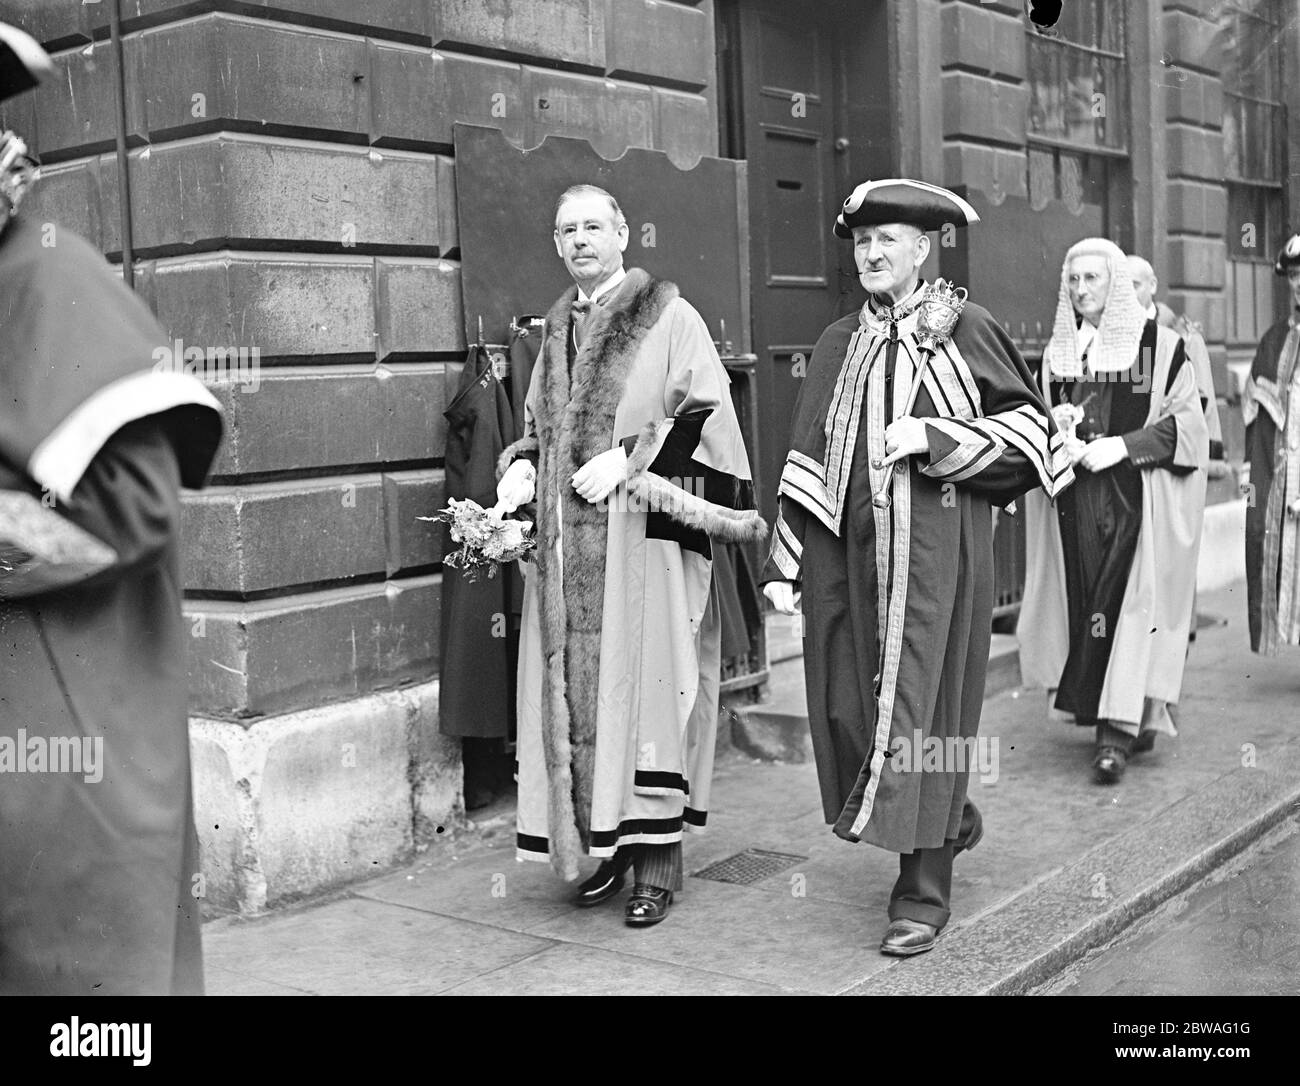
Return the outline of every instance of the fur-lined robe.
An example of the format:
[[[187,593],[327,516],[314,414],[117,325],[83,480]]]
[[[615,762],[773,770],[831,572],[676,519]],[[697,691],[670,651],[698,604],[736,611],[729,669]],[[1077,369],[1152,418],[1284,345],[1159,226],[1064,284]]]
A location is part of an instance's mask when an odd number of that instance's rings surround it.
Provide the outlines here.
[[[750,541],[765,538],[766,526],[753,508],[751,475],[725,372],[701,316],[671,285],[634,268],[593,318],[580,350],[573,347],[571,308],[577,287],[563,294],[547,317],[542,347],[525,406],[525,436],[502,453],[500,471],[520,455],[537,455],[537,565],[528,567],[519,662],[518,727],[519,788],[517,849],[520,859],[546,859],[567,879],[577,878],[579,855],[611,857],[621,844],[679,842],[684,826],[702,827],[706,819],[720,685],[720,630],[709,540]],[[592,458],[621,442],[629,454],[628,479],[602,503],[588,503],[573,490],[571,476]]]

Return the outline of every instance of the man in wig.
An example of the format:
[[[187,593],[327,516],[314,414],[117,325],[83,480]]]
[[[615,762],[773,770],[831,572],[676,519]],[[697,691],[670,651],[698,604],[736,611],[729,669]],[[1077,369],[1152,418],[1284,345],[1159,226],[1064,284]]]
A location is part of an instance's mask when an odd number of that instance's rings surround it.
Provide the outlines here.
[[[1292,312],[1268,329],[1257,348],[1242,404],[1246,433],[1246,456],[1250,470],[1246,524],[1246,553],[1249,631],[1252,650],[1269,656],[1276,653],[1280,644],[1300,644],[1300,561],[1297,554],[1297,535],[1300,524],[1300,413],[1300,397],[1292,404],[1300,377],[1300,234],[1289,238],[1275,262],[1275,273],[1287,276]]]
[[[629,926],[660,923],[682,884],[682,830],[703,827],[707,816],[720,687],[720,620],[712,574],[712,541],[752,542],[766,537],[766,527],[753,506],[751,474],[725,371],[703,319],[672,283],[623,266],[629,226],[615,198],[601,188],[579,184],[560,195],[556,210],[554,243],[574,282],[548,313],[526,403],[524,436],[502,453],[498,503],[508,509],[536,498],[538,550],[535,569],[528,569],[520,645],[518,709],[519,788],[517,849],[520,859],[548,859],[563,878],[575,879],[583,852],[603,861],[579,889],[575,904],[594,907],[619,892],[631,867],[635,884],[624,913]]]
[[[35,166],[20,138],[8,131],[0,135],[0,943],[0,994],[201,994],[200,869],[192,811],[186,680],[187,629],[183,619],[179,552],[180,486],[201,487],[221,438],[217,402],[194,376],[155,369],[155,351],[167,338],[148,309],[93,247],[63,228],[26,220],[18,211]],[[27,34],[0,23],[0,98],[8,98],[55,74],[49,58]]]
[[[953,856],[979,842],[983,820],[967,796],[969,761],[980,723],[991,634],[993,591],[992,506],[1004,507],[1033,486],[1053,491],[1069,482],[1069,467],[1032,375],[1009,337],[983,308],[945,291],[932,298],[920,271],[931,249],[927,231],[978,222],[974,208],[950,191],[908,178],[864,182],[848,197],[834,226],[835,236],[852,240],[861,283],[869,294],[861,310],[832,323],[818,340],[794,409],[792,441],[779,486],[780,512],[762,580],[777,611],[791,613],[802,602],[808,711],[825,817],[837,836],[899,853],[899,875],[890,896],[882,953],[902,957],[928,951],[949,919]],[[957,320],[933,341],[926,331],[950,320],[956,300]]]
[[[1157,733],[1178,734],[1167,708],[1179,700],[1190,626],[1210,445],[1193,366],[1187,363],[1182,338],[1147,315],[1135,291],[1123,252],[1109,240],[1089,237],[1071,246],[1063,263],[1056,315],[1039,377],[1075,466],[1075,484],[1052,509],[1032,498],[1026,502],[1028,569],[1019,625],[1022,676],[1028,684],[1046,687],[1057,711],[1096,732],[1092,770],[1097,783],[1114,784],[1124,775],[1129,755],[1152,749]]]

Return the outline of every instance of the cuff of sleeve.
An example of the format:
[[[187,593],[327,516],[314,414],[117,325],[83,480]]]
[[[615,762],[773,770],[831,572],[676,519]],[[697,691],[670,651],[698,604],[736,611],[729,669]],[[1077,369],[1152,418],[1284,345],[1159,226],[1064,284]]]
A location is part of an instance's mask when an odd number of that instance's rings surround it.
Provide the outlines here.
[[[1160,461],[1163,450],[1159,441],[1156,436],[1144,430],[1138,430],[1121,436],[1133,465],[1140,468],[1154,466]]]

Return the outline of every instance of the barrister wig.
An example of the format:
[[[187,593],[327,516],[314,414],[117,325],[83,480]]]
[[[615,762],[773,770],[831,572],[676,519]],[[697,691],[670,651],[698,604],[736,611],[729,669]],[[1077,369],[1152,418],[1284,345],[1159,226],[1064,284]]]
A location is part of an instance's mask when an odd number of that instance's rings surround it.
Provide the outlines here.
[[[1134,365],[1147,319],[1145,311],[1138,299],[1123,251],[1107,238],[1084,238],[1070,247],[1063,261],[1052,335],[1044,354],[1055,378],[1079,377],[1083,371],[1077,347],[1078,325],[1068,286],[1070,264],[1076,257],[1094,255],[1105,257],[1110,280],[1109,291],[1097,333],[1089,350],[1088,364],[1090,371],[1112,373],[1127,370]]]

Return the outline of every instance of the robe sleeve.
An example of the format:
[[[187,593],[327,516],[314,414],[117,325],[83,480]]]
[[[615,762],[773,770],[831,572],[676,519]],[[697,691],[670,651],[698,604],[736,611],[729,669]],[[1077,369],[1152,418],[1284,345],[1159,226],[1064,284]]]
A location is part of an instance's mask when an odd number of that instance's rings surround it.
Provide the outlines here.
[[[1182,475],[1195,469],[1191,466],[1174,464],[1179,438],[1178,420],[1172,416],[1165,416],[1146,426],[1121,435],[1127,449],[1129,458],[1134,466],[1143,469],[1166,468]],[[1185,369],[1190,370],[1197,400],[1204,412],[1195,370],[1186,364],[1188,360],[1185,350],[1185,341],[1180,340],[1174,351],[1170,366],[1170,377],[1165,391],[1166,395],[1172,395]],[[1181,394],[1186,397],[1185,386]]]
[[[70,587],[86,588],[138,570],[159,561],[176,535],[180,519],[180,469],[176,454],[163,426],[155,420],[145,419],[124,426],[101,448],[66,501],[44,510],[51,519],[47,541],[58,537],[76,542],[72,554],[53,541],[50,546],[21,547],[28,560],[0,562],[0,598],[32,597]],[[26,493],[36,495],[35,483],[25,482]]]
[[[803,541],[807,526],[808,511],[785,495],[778,498],[779,508],[778,517],[771,536],[768,556],[759,577],[760,584],[782,580],[789,581],[799,584],[802,580],[802,559]]]
[[[928,462],[919,466],[926,476],[967,487],[1001,507],[1035,486],[1041,486],[1052,498],[1074,478],[1060,436],[1030,372],[1008,334],[981,309],[960,318],[952,340],[970,369],[980,395],[981,416],[966,420],[950,417],[925,419],[928,444]]]
[[[727,542],[751,542],[766,536],[767,527],[755,510],[752,477],[739,423],[730,394],[730,379],[716,351],[704,320],[689,303],[679,297],[670,303],[662,320],[668,320],[663,419],[648,421],[628,449],[627,435],[618,436],[628,454],[628,489],[648,502],[655,513],[662,513],[692,531]]]

